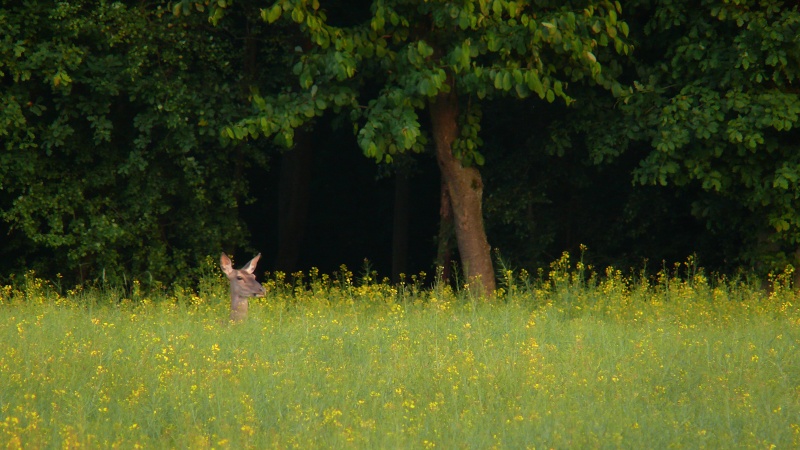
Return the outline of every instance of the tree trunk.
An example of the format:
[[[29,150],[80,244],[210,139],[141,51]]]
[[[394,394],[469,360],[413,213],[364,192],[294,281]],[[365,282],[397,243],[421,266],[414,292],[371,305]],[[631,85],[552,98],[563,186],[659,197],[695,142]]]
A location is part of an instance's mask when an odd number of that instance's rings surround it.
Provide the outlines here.
[[[451,279],[453,246],[452,244],[454,229],[452,208],[448,190],[444,179],[442,177],[440,189],[440,214],[436,263],[438,267],[441,267],[441,281],[444,283],[449,283]]]
[[[303,241],[309,205],[309,186],[311,174],[312,150],[312,143],[309,131],[297,130],[295,136],[295,148],[283,154],[280,175],[278,215],[278,236],[279,240],[275,260],[275,269],[289,273],[294,272],[297,268],[300,250]]]
[[[457,242],[463,268],[468,283],[473,287],[477,286],[488,296],[492,294],[496,286],[489,246],[485,231],[482,214],[482,195],[483,185],[480,173],[476,167],[465,167],[455,157],[452,152],[452,145],[458,134],[457,120],[458,116],[458,107],[455,87],[451,85],[451,91],[447,93],[442,92],[431,102],[430,110],[438,164],[448,191],[452,209]]]
[[[401,281],[401,274],[407,274],[408,243],[409,229],[409,216],[410,212],[409,197],[410,184],[408,175],[404,169],[399,168],[395,175],[394,215],[393,220],[392,253],[392,280],[396,283]]]

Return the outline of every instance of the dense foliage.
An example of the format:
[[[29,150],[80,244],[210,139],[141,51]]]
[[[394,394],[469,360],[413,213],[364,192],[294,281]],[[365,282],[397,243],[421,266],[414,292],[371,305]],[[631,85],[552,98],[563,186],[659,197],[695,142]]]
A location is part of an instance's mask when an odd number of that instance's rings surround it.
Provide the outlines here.
[[[310,220],[338,225],[309,241],[336,241],[344,234],[379,243],[386,232],[371,217],[390,212],[392,199],[374,179],[394,172],[382,168],[366,169],[344,154],[361,153],[389,165],[405,152],[413,153],[409,174],[419,187],[411,204],[428,205],[441,196],[433,164],[438,120],[425,114],[445,95],[457,95],[456,139],[446,143],[462,167],[480,171],[484,220],[489,243],[516,264],[533,267],[562,250],[587,243],[597,259],[638,265],[642,259],[678,259],[694,251],[716,268],[729,270],[739,266],[767,270],[798,261],[800,237],[800,176],[798,74],[800,67],[800,13],[796,4],[779,1],[579,1],[571,2],[478,0],[459,2],[380,1],[352,3],[287,0],[278,1],[74,2],[1,0],[0,5],[0,241],[0,274],[34,268],[52,278],[58,272],[75,281],[128,277],[167,281],[188,273],[207,254],[257,247],[266,252],[277,239],[273,226],[277,171],[269,159],[311,135],[318,167],[305,179],[311,194],[358,191],[374,195],[355,207],[344,206],[351,198],[331,198],[311,203]],[[431,268],[434,227],[416,232],[416,253],[428,255],[418,269]],[[316,265],[318,255],[335,244],[303,248],[302,266]],[[387,259],[389,247],[368,249],[373,253],[340,256],[342,260]],[[412,220],[436,223],[436,210],[429,208]],[[323,218],[355,210],[351,223]]]
[[[693,201],[693,212],[715,230],[740,232],[744,237],[742,257],[754,262],[768,257],[777,262],[797,264],[800,247],[800,95],[798,88],[800,72],[800,15],[796,5],[792,8],[780,1],[754,2],[727,2],[704,2],[700,7],[685,9],[682,2],[663,2],[656,8],[644,2],[630,7],[633,13],[647,15],[638,34],[642,51],[635,63],[637,95],[623,109],[629,116],[621,130],[634,146],[646,143],[649,148],[633,175],[636,182],[697,186],[706,194]]]
[[[1,67],[3,77],[0,168],[2,217],[11,238],[2,251],[15,254],[15,265],[37,267],[45,271],[77,272],[81,278],[126,273],[137,278],[166,278],[226,244],[244,244],[245,232],[236,205],[247,196],[247,183],[238,175],[246,161],[244,147],[220,147],[218,130],[243,108],[236,82],[243,76],[231,57],[238,52],[235,41],[200,18],[177,18],[164,9],[103,2],[9,2],[4,2],[0,17],[4,34]]]

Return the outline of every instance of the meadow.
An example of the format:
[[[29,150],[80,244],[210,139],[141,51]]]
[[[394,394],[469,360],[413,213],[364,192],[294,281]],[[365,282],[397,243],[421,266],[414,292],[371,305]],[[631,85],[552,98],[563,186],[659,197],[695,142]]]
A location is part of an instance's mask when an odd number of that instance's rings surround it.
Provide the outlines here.
[[[768,290],[756,282],[709,276],[689,262],[652,274],[624,274],[612,267],[598,272],[564,256],[539,275],[504,270],[501,289],[489,300],[438,282],[425,288],[417,276],[394,286],[367,272],[355,276],[344,268],[336,274],[272,274],[265,281],[266,297],[252,300],[249,317],[244,323],[229,324],[227,283],[213,266],[195,289],[172,288],[147,293],[135,283],[127,290],[77,288],[63,292],[32,274],[0,290],[0,445],[7,448],[511,448],[799,448],[800,440],[800,309],[789,271],[771,278]]]

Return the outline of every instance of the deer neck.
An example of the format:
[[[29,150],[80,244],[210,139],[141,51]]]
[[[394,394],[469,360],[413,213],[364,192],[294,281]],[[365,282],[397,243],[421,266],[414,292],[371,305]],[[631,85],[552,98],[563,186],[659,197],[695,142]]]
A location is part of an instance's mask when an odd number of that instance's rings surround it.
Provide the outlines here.
[[[230,319],[236,321],[240,321],[245,319],[247,315],[249,303],[247,296],[238,295],[232,292],[231,295],[231,312]]]

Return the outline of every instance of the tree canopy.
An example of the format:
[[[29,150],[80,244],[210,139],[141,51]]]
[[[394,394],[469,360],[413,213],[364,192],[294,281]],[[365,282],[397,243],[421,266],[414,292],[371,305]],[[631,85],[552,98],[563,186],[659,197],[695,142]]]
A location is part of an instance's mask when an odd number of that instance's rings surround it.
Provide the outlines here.
[[[694,201],[694,212],[712,227],[724,231],[738,228],[747,240],[743,257],[753,262],[774,257],[782,263],[800,263],[800,134],[800,99],[797,85],[800,66],[800,14],[796,6],[788,7],[782,1],[752,2],[709,1],[696,8],[683,8],[684,2],[662,2],[657,5],[643,1],[630,4],[631,13],[646,16],[635,37],[642,42],[642,52],[634,61],[637,78],[634,82],[636,93],[621,110],[627,115],[624,123],[610,129],[618,131],[616,142],[627,143],[614,149],[599,149],[600,152],[621,152],[629,145],[639,149],[643,143],[649,148],[632,175],[637,183],[684,186],[695,185],[707,194]]]
[[[21,258],[16,263],[36,267],[45,257],[54,260],[48,270],[78,270],[83,277],[126,272],[136,277],[166,278],[227,242],[244,242],[245,230],[235,211],[238,202],[247,196],[247,184],[236,175],[242,149],[219,151],[219,129],[244,108],[237,95],[239,71],[225,55],[235,51],[234,42],[199,19],[177,18],[161,7],[127,6],[121,3],[73,2],[6,2],[0,12],[3,34],[0,68],[3,82],[0,130],[3,146],[0,156],[1,215],[11,238],[9,245]]]

